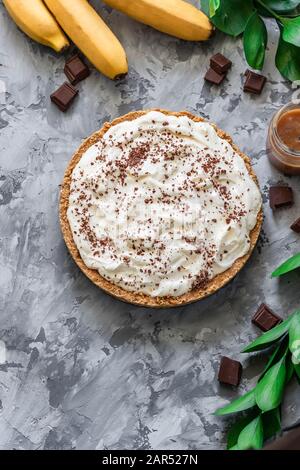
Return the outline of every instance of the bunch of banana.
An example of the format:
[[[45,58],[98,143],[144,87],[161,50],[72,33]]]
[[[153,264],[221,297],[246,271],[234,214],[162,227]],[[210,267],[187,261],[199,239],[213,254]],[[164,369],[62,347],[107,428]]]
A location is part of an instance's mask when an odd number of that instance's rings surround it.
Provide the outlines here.
[[[97,69],[109,78],[113,79],[128,72],[128,67],[126,54],[122,46],[116,37],[96,12],[86,0],[3,0],[6,7],[9,13],[19,27],[29,36],[38,42],[51,47],[56,51],[61,51],[70,44],[61,29],[66,33]]]
[[[136,20],[163,32],[181,39],[193,41],[198,41],[207,40],[211,35],[213,28],[207,16],[197,8],[183,0],[102,0],[108,5],[122,12]]]
[[[44,4],[42,0],[2,0],[5,6],[10,15],[23,32],[36,41],[42,44],[50,47],[59,52],[61,51],[69,46],[69,42],[56,21]]]
[[[70,45],[64,31],[97,69],[108,77],[113,79],[128,72],[128,67],[126,54],[120,42],[89,3],[85,0],[2,0],[9,13],[19,27],[29,36],[38,42],[51,47],[58,53]],[[198,41],[209,39],[212,31],[212,26],[207,17],[197,8],[182,0],[104,0],[108,5],[121,11],[135,19],[168,34],[187,40]]]
[[[66,33],[96,68],[109,78],[113,79],[128,72],[128,67],[126,54],[120,42],[89,3],[85,0],[43,0],[58,22]]]

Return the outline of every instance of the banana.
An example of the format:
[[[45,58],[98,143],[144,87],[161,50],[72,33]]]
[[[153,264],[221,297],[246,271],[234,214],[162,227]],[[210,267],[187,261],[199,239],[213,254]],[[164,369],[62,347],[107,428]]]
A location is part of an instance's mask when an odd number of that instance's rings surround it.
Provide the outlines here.
[[[50,47],[59,52],[69,46],[69,42],[57,23],[54,18],[44,4],[42,0],[2,0],[9,14],[22,31],[37,42]]]
[[[145,24],[149,25],[158,30],[181,39],[195,41],[207,40],[210,36],[213,29],[209,20],[205,14],[192,5],[182,0],[103,0],[106,4]]]
[[[43,0],[58,22],[66,33],[97,69],[109,78],[113,79],[128,72],[128,67],[126,54],[122,46],[116,37],[96,12],[89,4],[86,0]]]

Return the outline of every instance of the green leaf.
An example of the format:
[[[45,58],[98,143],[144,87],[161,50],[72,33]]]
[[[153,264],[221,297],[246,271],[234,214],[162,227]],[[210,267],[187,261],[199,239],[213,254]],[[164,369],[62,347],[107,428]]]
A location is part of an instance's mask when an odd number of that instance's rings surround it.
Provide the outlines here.
[[[293,353],[298,349],[300,349],[300,310],[296,311],[291,320],[291,322],[289,328],[289,347],[291,352]]]
[[[300,267],[300,253],[297,253],[297,254],[293,256],[287,260],[282,264],[272,273],[272,277],[277,277],[287,273]],[[300,71],[300,61],[299,63],[299,73]],[[299,55],[300,53],[300,48],[299,50]]]
[[[282,356],[286,351],[288,343],[288,335],[286,335],[283,339],[277,346],[274,350],[267,363],[259,379],[260,380],[265,374]]]
[[[286,369],[285,365],[286,357],[284,356],[279,362],[274,365],[269,369],[261,380],[257,385],[255,389],[255,396],[256,402],[259,408],[263,411],[269,411],[273,409],[278,407],[281,402],[283,394],[285,383],[286,373]]]
[[[246,26],[243,37],[244,49],[245,54],[247,62],[252,68],[261,70],[263,67],[268,36],[266,27],[264,22],[261,18],[256,11],[255,11],[249,19]]]
[[[286,384],[288,384],[292,378],[295,372],[294,365],[291,359],[291,356],[289,356],[286,361]]]
[[[263,16],[264,17],[271,17],[274,16],[259,3],[256,1],[254,1],[255,6],[259,14]]]
[[[260,376],[259,381],[260,381],[267,371],[277,362],[282,358],[283,354],[287,354],[288,339],[289,339],[288,335],[285,335],[285,336],[275,349],[270,358],[261,375]],[[291,360],[291,356],[290,353],[286,359],[286,384],[290,381],[293,375],[294,371],[294,365]]]
[[[298,0],[263,0],[263,3],[273,10],[279,12],[284,12],[292,10],[297,7],[300,3],[300,1]]]
[[[253,4],[252,0],[244,1],[246,0],[228,0],[220,2],[220,6],[213,17],[211,17],[210,12],[210,4],[209,0],[201,0],[201,6],[202,10],[210,17],[212,22],[218,29],[227,34],[233,36],[238,36],[244,31],[249,18],[252,14],[254,10]]]
[[[256,417],[257,413],[257,411],[256,410],[256,415],[254,411],[249,413],[244,417],[243,418],[236,421],[231,427],[228,432],[227,437],[227,449],[229,450],[233,450],[233,449],[237,444],[238,438],[242,430]]]
[[[237,445],[239,450],[258,449],[262,448],[263,442],[263,426],[261,416],[258,416],[245,427],[241,432],[239,436]]]
[[[200,0],[200,7],[203,12],[211,19],[210,11],[210,7],[209,0]]]
[[[287,13],[289,14],[285,14],[285,17],[287,17],[291,18],[296,17],[300,15],[300,7],[297,7],[297,8],[289,12]]]
[[[254,389],[242,396],[237,398],[229,404],[223,407],[218,409],[214,414],[217,416],[221,416],[246,410],[254,406],[255,406],[256,402],[255,398]]]
[[[295,365],[294,363],[294,369],[296,373],[298,380],[299,384],[300,382],[300,364]]]
[[[300,47],[300,15],[299,17],[291,18],[283,18],[282,17],[281,22],[283,25],[283,29],[282,36],[283,40],[298,47]]]
[[[212,17],[214,16],[220,6],[220,0],[209,0],[209,16]]]
[[[300,311],[298,311],[294,314],[289,330],[289,348],[292,354],[291,360],[292,364],[296,365],[300,365]]]
[[[284,77],[291,81],[295,81],[300,80],[300,48],[292,44],[286,42],[280,37],[277,50],[275,62],[277,68]],[[293,258],[297,258],[292,262],[290,267],[288,262],[284,263],[284,264],[273,273],[273,277],[282,275],[300,266],[300,253]],[[287,263],[286,270],[285,269],[285,263]],[[284,270],[281,272],[281,268]]]
[[[264,437],[265,440],[270,438],[278,433],[281,429],[281,421],[280,412],[279,408],[275,408],[275,409],[262,414]]]
[[[257,351],[266,348],[270,346],[278,339],[282,336],[288,331],[292,316],[291,316],[270,330],[266,332],[260,336],[246,347],[242,352],[245,353]]]

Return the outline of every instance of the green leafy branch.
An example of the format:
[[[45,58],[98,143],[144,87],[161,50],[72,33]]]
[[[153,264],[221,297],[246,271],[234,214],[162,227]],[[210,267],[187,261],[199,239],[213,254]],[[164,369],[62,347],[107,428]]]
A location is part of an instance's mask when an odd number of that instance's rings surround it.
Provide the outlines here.
[[[221,416],[248,411],[247,415],[235,423],[229,431],[227,442],[227,449],[234,450],[259,449],[263,446],[264,441],[277,434],[281,428],[281,405],[285,387],[295,374],[300,382],[300,310],[294,313],[286,320],[271,330],[263,334],[254,341],[242,351],[246,353],[258,351],[272,346],[276,346],[255,387],[242,396],[236,399],[229,404],[217,410],[215,414]]]
[[[300,266],[300,253],[297,253],[282,264],[272,273],[272,277],[278,277],[299,268]]]
[[[236,37],[243,34],[243,41],[245,56],[248,63],[254,69],[261,70],[264,64],[268,38],[268,34],[264,19],[268,17],[276,21],[280,30],[280,36],[278,44],[275,62],[277,68],[283,76],[292,81],[300,80],[300,0],[201,0],[201,8],[208,15],[215,27],[226,34]]]
[[[266,366],[258,380],[256,387],[227,405],[217,410],[215,414],[220,416],[247,411],[247,415],[235,423],[229,431],[227,439],[227,448],[231,450],[260,449],[263,445],[264,441],[277,434],[281,428],[281,404],[286,384],[296,375],[300,385],[300,309],[284,321],[269,331],[263,334],[247,346],[242,352],[247,353],[256,352],[273,346],[273,351]],[[297,253],[282,264],[272,273],[272,277],[280,276],[300,268],[300,253]]]

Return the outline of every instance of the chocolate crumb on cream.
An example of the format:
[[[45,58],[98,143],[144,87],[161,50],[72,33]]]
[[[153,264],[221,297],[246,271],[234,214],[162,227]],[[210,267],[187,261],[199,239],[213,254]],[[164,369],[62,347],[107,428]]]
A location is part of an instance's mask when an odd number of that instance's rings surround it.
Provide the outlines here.
[[[178,297],[196,288],[202,287],[219,274],[227,270],[250,250],[250,233],[256,225],[261,208],[261,197],[256,183],[251,176],[243,159],[228,141],[220,137],[212,125],[206,122],[195,122],[187,116],[168,115],[155,111],[150,111],[134,119],[111,126],[98,141],[84,152],[72,171],[67,216],[75,244],[85,265],[89,268],[98,271],[103,278],[127,291],[146,294],[151,297]]]

